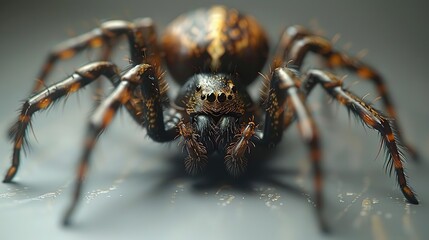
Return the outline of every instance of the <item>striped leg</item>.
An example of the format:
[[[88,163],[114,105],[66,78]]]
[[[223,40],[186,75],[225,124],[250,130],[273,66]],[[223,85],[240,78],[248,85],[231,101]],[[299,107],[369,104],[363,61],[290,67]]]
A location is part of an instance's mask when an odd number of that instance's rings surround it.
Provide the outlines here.
[[[301,26],[295,25],[297,26],[292,26],[285,29],[281,37],[275,50],[274,56],[271,65],[271,69],[272,71],[277,68],[285,65],[285,60],[289,61],[288,60],[288,57],[290,57],[286,55],[290,52],[290,49],[295,41],[311,34],[308,30]]]
[[[76,53],[81,52],[86,49],[104,47],[101,57],[101,60],[105,61],[109,60],[112,49],[119,38],[126,35],[130,49],[130,59],[134,64],[149,63],[154,66],[160,66],[160,58],[154,26],[150,19],[141,19],[133,22],[114,20],[103,23],[100,27],[81,35],[70,39],[54,47],[48,55],[33,87],[32,94],[42,90],[46,84],[46,79],[51,72],[55,64],[60,60],[65,60],[74,57]]]
[[[140,86],[146,104],[152,105],[156,100],[148,98],[151,97],[159,96],[159,94],[147,95],[146,92],[149,91],[159,92],[158,85],[158,79],[156,78],[154,69],[149,64],[142,64],[134,67],[122,76],[120,84],[116,88],[100,105],[91,117],[86,137],[83,153],[78,166],[76,183],[72,202],[66,212],[63,222],[64,225],[68,225],[75,209],[81,194],[82,184],[86,176],[89,165],[89,159],[93,149],[95,146],[97,139],[110,123],[119,108],[130,100],[134,91]],[[146,111],[148,134],[151,127],[164,127],[164,131],[160,131],[159,137],[165,141],[174,139],[176,135],[176,127],[172,127],[171,129],[165,129],[164,120],[163,115],[159,116],[151,110]],[[154,87],[155,89],[147,89],[147,87]],[[159,126],[159,121],[162,121],[162,126]]]
[[[95,62],[80,68],[68,78],[29,98],[23,105],[18,120],[10,130],[9,133],[10,138],[14,140],[14,147],[12,161],[12,165],[9,169],[4,179],[4,182],[10,182],[15,175],[18,169],[20,161],[20,155],[22,146],[26,144],[26,133],[29,125],[31,125],[31,117],[37,111],[46,109],[56,101],[63,97],[75,92],[94,81],[100,76],[103,75],[112,80],[117,75],[118,71],[115,65],[109,62]]]
[[[101,133],[108,125],[111,121],[116,113],[119,107],[127,101],[128,101],[131,95],[131,91],[136,86],[131,83],[126,81],[122,81],[116,88],[109,96],[109,97],[102,102],[95,112],[90,120],[90,124],[88,130],[85,142],[84,151],[79,164],[77,174],[77,178],[73,197],[72,202],[67,211],[63,221],[65,225],[69,224],[70,218],[78,202],[81,192],[82,184],[87,172],[89,162],[89,158],[90,154],[96,143],[97,138]]]
[[[290,107],[296,117],[300,134],[303,139],[309,148],[311,161],[313,166],[314,182],[315,200],[317,213],[322,230],[329,231],[322,213],[323,207],[322,186],[323,178],[321,163],[321,151],[318,130],[312,116],[305,103],[305,94],[300,90],[299,83],[299,78],[288,68],[284,67],[275,69],[272,75],[270,88],[270,92],[268,98],[269,105],[267,107],[264,130],[262,141],[269,144],[275,144],[280,140],[283,129],[283,114],[286,107]]]
[[[310,33],[303,28],[298,26],[294,26],[287,29],[283,35],[279,45],[276,52],[277,66],[281,62],[280,58],[291,60],[293,65],[296,65],[300,69],[308,52],[313,52],[322,56],[326,61],[329,67],[334,68],[344,68],[355,73],[361,78],[372,82],[376,86],[376,90],[378,93],[389,116],[397,120],[397,114],[384,80],[377,71],[365,63],[356,58],[351,57],[344,53],[334,50],[331,42],[324,38]],[[398,131],[398,136],[401,141],[404,142],[414,159],[418,159],[418,153],[410,144],[406,143],[403,139],[398,125],[398,121],[394,121],[394,126]]]
[[[93,95],[94,93],[93,98],[96,108],[101,101],[104,95],[103,80],[99,79],[92,85]],[[113,44],[114,46],[115,42],[112,38],[111,40],[105,43],[102,50],[99,59],[99,61],[110,61],[111,59]],[[46,78],[44,81],[46,82]],[[34,88],[33,91],[35,90]]]
[[[308,52],[314,52],[321,55],[327,62],[330,67],[335,68],[344,68],[355,73],[360,77],[374,83],[377,91],[380,96],[387,111],[390,116],[396,119],[397,117],[390,95],[387,90],[385,82],[380,75],[373,68],[357,59],[340,52],[333,49],[332,43],[323,37],[315,36],[307,36],[295,41],[290,49],[289,58],[293,60],[293,64],[301,67],[304,59]]]
[[[392,171],[392,167],[394,167],[396,174],[398,183],[403,194],[408,201],[413,204],[419,204],[411,188],[408,186],[406,177],[404,172],[403,163],[398,145],[399,140],[395,135],[394,126],[391,121],[388,120],[376,110],[350,92],[342,88],[342,82],[333,75],[329,73],[318,70],[312,70],[308,72],[308,76],[302,83],[304,89],[308,94],[314,86],[318,83],[333,97],[339,102],[344,105],[365,123],[369,127],[374,129],[380,132],[383,141],[388,151],[389,156],[387,161],[388,161],[386,166]]]

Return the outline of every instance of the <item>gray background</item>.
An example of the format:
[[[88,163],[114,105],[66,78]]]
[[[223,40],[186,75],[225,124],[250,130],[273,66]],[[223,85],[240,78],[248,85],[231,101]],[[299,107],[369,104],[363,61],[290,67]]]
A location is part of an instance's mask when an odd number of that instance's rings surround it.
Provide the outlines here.
[[[418,207],[406,204],[394,180],[383,173],[383,157],[376,158],[379,145],[378,135],[372,131],[365,131],[356,121],[349,121],[344,110],[335,104],[330,105],[319,89],[309,101],[322,131],[326,174],[325,194],[326,215],[334,232],[328,236],[321,235],[313,211],[311,176],[306,152],[294,126],[288,131],[278,150],[258,173],[251,173],[244,183],[239,184],[224,175],[222,168],[209,171],[206,177],[191,177],[184,174],[182,163],[178,161],[176,144],[162,145],[151,142],[125,113],[116,118],[111,128],[101,138],[93,155],[93,162],[82,200],[71,228],[62,228],[59,223],[65,207],[69,202],[76,163],[81,149],[86,120],[92,109],[90,91],[86,90],[70,98],[64,108],[61,103],[47,113],[36,114],[33,126],[37,140],[31,136],[32,150],[25,158],[14,184],[0,184],[0,239],[36,239],[96,239],[140,238],[147,239],[313,239],[321,238],[344,239],[426,239],[429,210],[427,203],[429,198],[427,168],[429,153],[429,131],[426,125],[428,118],[428,88],[426,60],[428,51],[427,6],[423,1],[392,2],[388,1],[228,1],[228,6],[237,8],[256,17],[267,30],[272,42],[276,41],[284,26],[300,24],[322,30],[329,39],[339,32],[342,37],[336,45],[337,49],[352,44],[348,51],[356,55],[361,49],[369,49],[369,54],[364,59],[377,67],[386,78],[396,104],[405,136],[415,145],[422,155],[422,165],[408,164],[408,176],[422,203]],[[20,101],[28,94],[44,58],[51,47],[72,35],[82,33],[95,27],[104,19],[132,19],[143,16],[152,17],[157,24],[159,32],[177,15],[194,8],[213,5],[211,1],[185,1],[181,3],[170,3],[163,1],[105,1],[101,2],[76,0],[67,2],[51,1],[10,1],[2,4],[0,11],[0,76],[0,131],[5,137],[7,128],[16,117]],[[96,58],[96,53],[86,52],[76,59],[58,66],[51,80],[59,80],[70,74],[76,67]],[[3,173],[10,164],[12,145],[3,136],[0,140],[0,168]],[[362,81],[350,88],[362,96],[371,91],[370,85]],[[126,51],[120,49],[116,62],[126,66],[124,59]],[[349,77],[347,82],[350,86],[356,79]],[[377,94],[371,94],[366,100],[374,99]]]

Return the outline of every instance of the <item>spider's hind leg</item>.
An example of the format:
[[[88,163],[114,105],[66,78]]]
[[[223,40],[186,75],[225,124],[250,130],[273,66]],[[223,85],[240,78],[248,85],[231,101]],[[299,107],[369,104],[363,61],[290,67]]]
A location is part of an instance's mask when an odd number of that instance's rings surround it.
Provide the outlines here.
[[[376,130],[380,133],[389,155],[387,164],[391,169],[394,168],[399,186],[403,194],[408,201],[413,204],[418,204],[418,200],[412,190],[408,185],[406,176],[404,172],[403,161],[399,147],[399,140],[394,130],[394,126],[390,120],[384,116],[378,111],[369,105],[352,93],[346,90],[342,86],[342,82],[330,73],[318,70],[310,70],[302,85],[304,90],[308,95],[316,84],[320,84],[327,92],[331,96],[347,108],[364,122],[367,126]]]
[[[70,59],[76,56],[76,54],[87,49],[94,49],[102,47],[101,53],[99,59],[101,61],[110,61],[113,49],[122,37],[126,36],[129,45],[130,59],[134,64],[149,63],[155,67],[159,67],[161,62],[157,41],[155,27],[151,19],[147,18],[143,19],[138,19],[133,22],[114,20],[104,22],[99,27],[80,35],[69,39],[55,46],[49,53],[37,77],[32,89],[32,93],[36,93],[42,90],[46,85],[47,79],[54,67],[58,62]]]
[[[399,127],[397,114],[391,97],[388,91],[385,81],[379,73],[373,68],[364,62],[355,57],[350,56],[343,52],[335,50],[333,44],[325,38],[312,33],[301,26],[293,26],[286,29],[279,42],[275,55],[273,66],[281,66],[285,60],[290,60],[292,65],[294,65],[300,70],[305,59],[309,52],[315,53],[323,58],[329,67],[337,69],[345,69],[354,73],[359,77],[374,84],[377,92],[381,99],[388,116],[396,120],[392,124],[397,131],[397,135],[407,148],[414,159],[418,160],[419,156],[414,147],[403,139],[401,130]]]

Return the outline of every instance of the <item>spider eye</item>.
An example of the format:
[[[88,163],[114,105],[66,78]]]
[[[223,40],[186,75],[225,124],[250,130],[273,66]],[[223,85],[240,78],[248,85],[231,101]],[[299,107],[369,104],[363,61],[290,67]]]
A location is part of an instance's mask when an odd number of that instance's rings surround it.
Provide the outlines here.
[[[196,86],[196,90],[198,93],[201,89],[201,86],[199,85]]]
[[[237,93],[237,90],[235,86],[232,87],[232,92],[235,93]]]
[[[207,97],[207,100],[210,102],[214,102],[216,98],[215,94],[214,93],[210,93]]]
[[[226,95],[224,93],[220,93],[218,96],[218,101],[220,102],[224,102],[226,99]]]

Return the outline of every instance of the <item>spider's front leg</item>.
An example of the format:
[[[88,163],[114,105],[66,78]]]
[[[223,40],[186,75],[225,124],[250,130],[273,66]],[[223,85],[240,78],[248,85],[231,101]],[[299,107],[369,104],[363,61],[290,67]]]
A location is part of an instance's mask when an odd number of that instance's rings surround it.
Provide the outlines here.
[[[31,125],[31,118],[37,111],[46,109],[52,105],[56,101],[65,96],[67,96],[75,92],[96,80],[99,76],[104,75],[113,82],[118,73],[117,67],[113,64],[109,62],[95,62],[80,68],[68,78],[60,82],[29,98],[23,105],[17,121],[10,130],[9,137],[13,140],[14,144],[12,163],[11,167],[8,170],[3,182],[11,182],[16,173],[17,173],[20,162],[20,156],[22,147],[26,144],[26,135],[29,125]]]
[[[239,175],[246,169],[247,165],[247,160],[245,156],[246,153],[250,152],[250,146],[255,146],[252,140],[256,137],[255,133],[256,129],[256,125],[252,120],[243,128],[242,128],[241,132],[234,137],[235,138],[226,149],[225,163],[227,168],[229,172],[235,175]]]
[[[412,190],[408,185],[406,176],[404,172],[403,161],[398,146],[399,140],[393,130],[395,125],[391,122],[395,120],[389,120],[378,111],[369,105],[352,93],[346,90],[342,86],[342,82],[330,73],[318,70],[310,70],[307,77],[302,84],[304,90],[308,95],[316,84],[320,84],[327,92],[330,95],[339,102],[344,105],[365,123],[367,126],[376,130],[380,133],[383,141],[388,150],[389,158],[386,166],[389,167],[391,172],[393,166],[396,173],[398,183],[403,194],[408,201],[413,204],[418,204],[418,200]]]
[[[83,153],[80,160],[77,173],[76,185],[72,202],[66,212],[63,222],[66,225],[70,223],[70,219],[75,209],[81,194],[82,185],[88,170],[90,156],[95,145],[97,139],[110,123],[120,106],[125,104],[132,98],[135,91],[140,90],[144,105],[143,112],[146,122],[146,126],[148,134],[153,140],[160,142],[170,141],[174,139],[176,135],[176,126],[167,128],[164,122],[163,111],[160,99],[160,94],[158,78],[156,76],[156,72],[153,67],[147,64],[142,64],[134,67],[122,76],[120,84],[115,89],[98,107],[90,119],[89,127],[88,128]]]
[[[188,155],[185,159],[185,168],[189,173],[194,174],[200,172],[207,163],[207,149],[200,140],[201,138],[199,134],[195,133],[190,123],[185,123],[182,121],[180,121],[177,126],[180,136],[183,137],[183,147],[187,150]],[[198,122],[202,123],[206,123],[203,119]],[[206,129],[208,129],[203,126],[202,133]],[[211,124],[208,121],[207,124]]]
[[[322,155],[320,146],[319,133],[311,113],[305,103],[305,95],[300,89],[299,80],[293,71],[285,67],[273,70],[270,82],[270,87],[266,102],[266,114],[263,133],[262,142],[269,145],[276,145],[281,139],[284,128],[284,121],[285,110],[290,110],[296,116],[299,132],[302,138],[307,145],[310,153],[310,157],[313,167],[315,199],[316,208],[320,226],[323,231],[329,231],[328,227],[322,213],[323,207],[322,186],[323,178],[323,174],[321,165]]]

